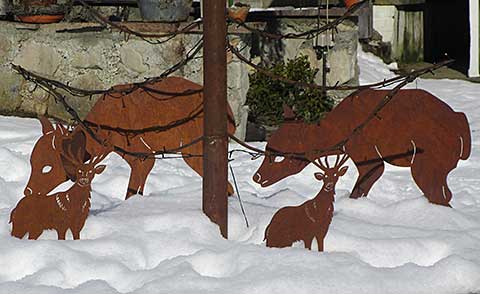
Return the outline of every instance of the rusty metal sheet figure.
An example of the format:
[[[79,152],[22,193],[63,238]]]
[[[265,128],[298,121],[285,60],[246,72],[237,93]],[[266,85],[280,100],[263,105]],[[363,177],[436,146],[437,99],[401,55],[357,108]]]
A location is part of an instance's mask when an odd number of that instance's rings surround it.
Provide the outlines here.
[[[62,150],[60,156],[68,160],[69,164],[65,167],[70,173],[74,175],[74,184],[67,191],[56,193],[52,195],[41,194],[25,196],[19,201],[17,205],[11,213],[10,220],[12,227],[11,235],[21,239],[28,233],[28,238],[36,240],[41,235],[44,230],[51,229],[57,230],[58,240],[65,240],[67,230],[70,229],[74,239],[80,239],[80,233],[83,228],[89,213],[91,192],[91,183],[95,175],[103,172],[106,165],[98,165],[109,152],[105,149],[101,155],[90,160],[84,163],[85,146],[86,140],[84,135],[80,133],[74,145],[65,146],[66,148]]]
[[[337,155],[335,164],[330,168],[327,157],[324,164],[320,159],[312,159],[312,162],[323,171],[313,174],[318,181],[323,181],[323,185],[320,191],[313,199],[309,200],[298,206],[292,206],[284,207],[277,211],[265,231],[265,238],[267,247],[279,247],[279,248],[291,246],[295,241],[303,241],[305,248],[311,249],[313,239],[316,238],[318,246],[318,251],[324,251],[324,239],[327,233],[333,217],[334,207],[335,186],[339,178],[345,174],[348,167],[341,167],[348,159],[348,155]]]
[[[396,166],[411,168],[412,178],[431,203],[448,206],[452,195],[447,183],[447,176],[457,165],[458,161],[468,159],[471,151],[471,138],[469,125],[465,114],[454,111],[445,103],[433,95],[423,90],[414,89],[400,90],[395,96],[376,116],[357,132],[353,132],[356,127],[362,124],[389,92],[389,90],[380,90],[365,89],[356,92],[347,97],[322,120],[316,124],[307,124],[295,118],[292,109],[286,109],[284,115],[286,120],[267,142],[266,152],[305,153],[328,148],[349,137],[344,147],[344,152],[348,154],[358,169],[359,175],[350,197],[355,198],[367,196],[372,186],[381,176],[384,170],[384,161]],[[288,176],[298,173],[308,165],[310,161],[291,158],[281,160],[275,156],[266,156],[261,165],[252,178],[264,188],[273,184]]]
[[[98,138],[130,152],[151,153],[155,150],[175,149],[203,136],[203,95],[201,86],[185,79],[178,77],[170,77],[136,88],[133,84],[117,86],[112,88],[118,92],[104,94],[97,102],[83,121],[92,128]],[[65,148],[70,148],[78,142],[85,132],[79,125],[70,132],[58,124],[55,128],[44,116],[41,120],[43,135],[36,143],[31,155],[31,174],[24,192],[26,196],[46,194],[65,181],[74,177],[66,167],[72,162],[59,156]],[[136,194],[143,194],[145,182],[155,162],[153,157],[141,158],[126,154],[120,154],[131,168],[130,178],[126,195],[126,199]],[[198,156],[184,158],[185,162],[201,176],[203,175],[202,144],[201,140],[181,150],[182,154],[193,154]],[[95,141],[91,136],[86,135],[85,159],[97,156],[101,154],[103,146]],[[235,130],[232,113],[229,107],[229,121],[228,130],[229,134],[233,134]],[[148,131],[149,128],[155,129],[156,126],[165,126],[163,130]],[[131,130],[146,130],[140,133],[130,133]],[[233,195],[233,189],[229,184],[229,193]],[[50,170],[48,173],[43,171],[48,166]],[[127,94],[117,93],[123,90]]]

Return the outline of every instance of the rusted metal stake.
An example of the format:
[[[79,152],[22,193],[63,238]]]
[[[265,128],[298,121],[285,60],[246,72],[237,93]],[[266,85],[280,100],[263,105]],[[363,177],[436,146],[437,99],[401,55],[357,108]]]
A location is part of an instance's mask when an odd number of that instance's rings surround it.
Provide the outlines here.
[[[227,167],[228,161],[227,154],[228,150],[227,131],[227,77],[226,54],[226,36],[227,32],[226,19],[226,0],[209,0],[203,2],[204,28],[204,132],[203,196],[203,211],[213,222],[219,225],[222,236],[228,238],[227,221],[227,178],[228,172]]]

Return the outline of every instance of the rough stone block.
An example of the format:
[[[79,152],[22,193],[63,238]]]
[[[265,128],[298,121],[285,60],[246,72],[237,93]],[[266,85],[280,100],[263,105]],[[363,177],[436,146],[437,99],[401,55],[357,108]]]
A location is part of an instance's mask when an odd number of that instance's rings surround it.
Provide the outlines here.
[[[40,43],[35,40],[29,40],[22,44],[22,47],[19,53],[12,62],[27,69],[32,71],[50,76],[53,76],[57,70],[60,64],[61,57],[59,53],[53,47]]]
[[[142,55],[134,48],[136,47],[127,43],[127,45],[123,46],[120,50],[121,61],[124,66],[129,70],[138,73],[142,73],[146,72],[149,68],[144,62]]]

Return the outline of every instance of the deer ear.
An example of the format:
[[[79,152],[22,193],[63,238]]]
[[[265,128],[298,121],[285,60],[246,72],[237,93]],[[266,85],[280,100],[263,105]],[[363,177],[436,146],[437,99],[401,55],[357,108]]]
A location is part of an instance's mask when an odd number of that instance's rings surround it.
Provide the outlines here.
[[[56,129],[60,131],[63,136],[64,134],[64,136],[68,134],[68,130],[60,123],[56,123]]]
[[[296,118],[296,116],[292,108],[285,104],[283,106],[283,118],[287,120],[292,120]]]
[[[345,175],[346,171],[348,170],[348,166],[344,166],[346,167],[342,167],[338,172],[338,176],[342,176]]]
[[[320,181],[322,181],[324,177],[324,174],[319,172],[318,172],[314,174],[315,178]]]
[[[39,119],[42,126],[42,133],[45,135],[50,132],[53,132],[54,130],[54,128],[52,124],[48,119],[48,118],[44,116],[40,116]]]
[[[106,166],[107,165],[100,165],[96,167],[95,168],[95,172],[96,174],[100,174],[105,170]]]
[[[86,150],[86,139],[85,134],[81,131],[75,133],[70,137],[65,138],[62,142],[60,152],[63,166],[67,175],[73,182],[76,178],[76,170],[79,163],[83,163],[85,158]]]
[[[77,170],[78,164],[74,163],[73,161],[66,157],[62,154],[60,154],[60,156],[62,163],[63,167],[68,178],[74,182],[76,181],[77,177]]]

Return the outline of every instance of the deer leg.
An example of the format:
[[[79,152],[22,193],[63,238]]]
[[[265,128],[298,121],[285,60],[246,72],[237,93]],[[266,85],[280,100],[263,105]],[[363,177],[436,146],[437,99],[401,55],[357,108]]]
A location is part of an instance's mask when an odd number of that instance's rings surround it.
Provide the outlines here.
[[[304,242],[304,244],[305,248],[311,250],[311,248],[313,240],[313,235],[312,237],[308,237],[303,240]]]
[[[31,240],[37,240],[42,233],[44,231],[40,230],[35,230],[37,229],[29,231],[29,234],[28,239]]]
[[[131,172],[127,191],[125,200],[136,194],[143,195],[144,186],[147,178],[154,165],[155,161],[153,158],[142,159],[135,157],[126,155],[124,159],[125,159],[131,168]]]
[[[65,228],[57,228],[56,230],[57,232],[58,240],[65,240],[66,238],[66,233],[67,229]]]
[[[20,239],[21,239],[26,235],[27,231],[27,230],[22,227],[21,229],[20,229],[14,225],[16,224],[14,224],[12,230],[11,235]]]
[[[449,203],[452,197],[452,194],[447,184],[447,177],[450,170],[446,170],[440,166],[433,164],[422,159],[418,158],[411,167],[411,172],[414,180],[424,195],[431,203],[451,207]]]
[[[74,230],[72,230],[73,239],[75,240],[79,240],[80,238],[80,231],[76,229]]]
[[[355,199],[361,197],[367,196],[374,183],[380,178],[384,171],[384,162],[380,158],[380,161],[375,161],[372,163],[368,163],[368,161],[360,162],[354,161],[356,165],[359,175],[350,197]]]
[[[324,250],[324,236],[316,236],[318,249],[319,252],[323,252]]]

